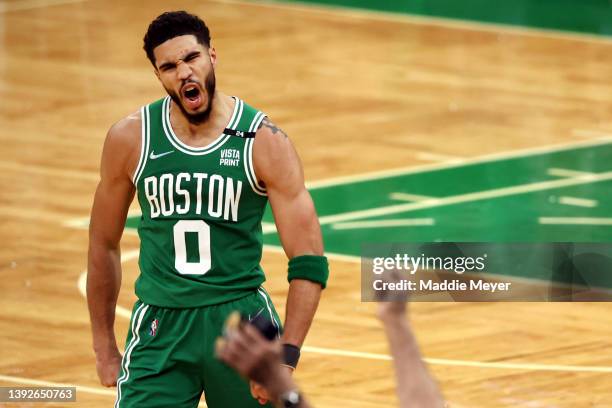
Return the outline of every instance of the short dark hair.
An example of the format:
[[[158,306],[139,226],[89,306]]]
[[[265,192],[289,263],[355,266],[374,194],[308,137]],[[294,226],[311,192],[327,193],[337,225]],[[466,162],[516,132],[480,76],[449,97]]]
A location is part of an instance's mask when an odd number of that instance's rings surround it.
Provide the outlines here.
[[[143,39],[144,45],[143,47],[151,63],[155,66],[155,57],[153,51],[156,47],[168,40],[183,35],[194,35],[199,43],[209,48],[211,39],[209,30],[204,21],[197,16],[184,11],[172,11],[170,12],[164,12],[151,22]]]

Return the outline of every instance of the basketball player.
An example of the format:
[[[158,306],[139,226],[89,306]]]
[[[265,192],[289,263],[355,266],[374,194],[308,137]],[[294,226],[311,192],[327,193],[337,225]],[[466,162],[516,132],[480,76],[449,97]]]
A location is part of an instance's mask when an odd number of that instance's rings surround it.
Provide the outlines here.
[[[163,13],[151,23],[144,38],[144,48],[158,78],[168,95],[111,126],[103,148],[100,179],[91,214],[87,293],[98,373],[103,386],[118,386],[115,407],[196,407],[203,390],[209,408],[251,407],[269,403],[266,389],[255,383],[249,384],[214,356],[214,343],[228,314],[234,310],[251,317],[264,313],[279,326],[279,318],[262,284],[265,279],[260,263],[262,252],[261,218],[269,199],[288,262],[289,289],[284,330],[282,334],[286,371],[296,368],[300,348],[309,329],[328,276],[328,261],[323,255],[321,233],[311,197],[305,188],[300,160],[287,135],[262,113],[237,97],[229,97],[216,89],[215,72],[217,53],[210,43],[210,33],[205,23],[196,16],[183,12]],[[120,241],[128,209],[135,194],[143,212],[138,230],[141,241],[139,264],[140,274],[134,286],[138,299],[134,306],[123,359],[118,350],[113,327],[121,278]]]

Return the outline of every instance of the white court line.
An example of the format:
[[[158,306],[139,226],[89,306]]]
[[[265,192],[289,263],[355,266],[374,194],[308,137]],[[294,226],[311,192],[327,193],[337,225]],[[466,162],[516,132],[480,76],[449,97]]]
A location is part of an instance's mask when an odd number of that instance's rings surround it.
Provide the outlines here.
[[[428,152],[418,152],[415,157],[419,160],[428,161],[437,161],[449,163],[455,163],[460,164],[465,162],[465,159],[461,157],[446,155]]]
[[[510,196],[565,187],[591,183],[601,181],[612,180],[612,172],[605,172],[566,179],[546,181],[482,191],[440,198],[434,200],[402,204],[393,205],[349,212],[333,215],[319,217],[319,221],[321,225],[330,224],[353,220],[408,212],[413,211],[457,204]]]
[[[395,192],[388,195],[391,200],[414,202],[423,201],[435,200],[435,197],[426,196],[407,193]]]
[[[332,229],[337,230],[362,229],[395,227],[410,226],[433,226],[435,223],[433,218],[422,218],[420,219],[391,219],[383,220],[361,221],[338,223],[332,225]]]
[[[582,198],[563,196],[558,199],[558,203],[561,204],[573,206],[592,208],[598,207],[598,201],[596,200]]]
[[[572,32],[550,29],[522,27],[496,23],[489,23],[438,17],[423,16],[362,9],[316,4],[294,2],[290,4],[261,0],[254,2],[239,0],[215,0],[220,3],[235,4],[292,10],[298,11],[302,13],[319,14],[330,16],[348,17],[360,20],[364,19],[433,26],[484,32],[503,33],[526,36],[590,42],[609,44],[612,40],[605,36]]]
[[[77,286],[81,295],[86,299],[86,293],[87,269],[80,274],[77,282]],[[126,251],[121,253],[121,263],[124,263],[128,261],[139,257],[139,249],[134,250]],[[125,318],[130,319],[131,315],[131,310],[121,306],[117,305],[116,310],[116,314]]]
[[[275,223],[263,222],[262,223],[262,231],[264,235],[267,234],[276,232],[277,230]]]
[[[78,217],[80,218],[67,219],[61,224],[67,227],[81,229],[85,229],[88,227],[89,217]]]
[[[589,372],[612,373],[612,367],[606,366],[582,366],[560,365],[522,363],[485,362],[447,359],[427,358],[422,359],[429,364],[434,365],[455,366],[468,367],[502,369],[548,371],[579,372]],[[391,356],[383,354],[350,351],[338,349],[333,349],[307,346],[303,346],[302,350],[313,353],[327,355],[388,361],[392,360]]]
[[[516,158],[524,158],[535,155],[551,153],[569,150],[586,147],[593,147],[612,143],[612,137],[608,137],[597,140],[579,141],[570,143],[544,146],[534,148],[515,150],[479,156],[472,158],[467,158],[461,163],[438,163],[419,166],[414,166],[397,168],[386,170],[361,173],[354,175],[336,177],[305,183],[309,189],[313,189],[351,183],[375,180],[396,176],[422,173],[430,171],[449,169],[469,165],[493,162]]]
[[[579,225],[602,226],[612,226],[612,218],[602,218],[580,217],[541,217],[537,219],[540,224],[549,225]]]
[[[62,222],[62,225],[73,228],[82,229],[87,229],[89,225],[89,216],[81,217],[69,219]],[[132,217],[142,215],[140,209],[136,209],[132,210],[128,210],[127,217]],[[130,230],[124,230],[124,233],[128,231]]]
[[[358,256],[341,254],[330,252],[324,251],[327,258],[343,262],[360,263],[362,258]],[[263,247],[264,251],[282,254],[285,254],[284,250],[282,246],[265,244]]]
[[[611,137],[612,135],[610,132],[603,131],[599,130],[583,129],[572,129],[572,135],[585,138],[592,138]]]
[[[15,11],[29,10],[33,9],[44,8],[52,6],[86,2],[86,0],[21,0],[17,1],[8,3],[0,2],[0,14]]]
[[[570,169],[556,168],[547,168],[547,174],[551,176],[568,178],[593,175],[597,173],[588,172]]]

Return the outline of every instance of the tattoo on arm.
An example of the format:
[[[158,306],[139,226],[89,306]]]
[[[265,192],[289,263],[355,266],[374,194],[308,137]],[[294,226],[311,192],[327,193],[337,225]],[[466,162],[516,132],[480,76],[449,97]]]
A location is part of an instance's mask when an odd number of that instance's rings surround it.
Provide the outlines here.
[[[286,138],[288,137],[286,133],[281,129],[278,127],[266,117],[267,118],[264,118],[260,125],[260,129],[263,125],[264,126],[270,129],[272,133],[276,135],[277,134],[284,136]]]

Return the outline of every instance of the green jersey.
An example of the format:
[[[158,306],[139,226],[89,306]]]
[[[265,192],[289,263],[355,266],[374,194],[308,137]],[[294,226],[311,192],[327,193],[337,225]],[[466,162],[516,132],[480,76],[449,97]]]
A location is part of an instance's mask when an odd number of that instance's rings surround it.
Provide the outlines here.
[[[140,158],[133,179],[142,213],[138,231],[141,240],[139,264],[140,274],[135,284],[136,294],[144,303],[163,307],[178,308],[207,306],[234,300],[246,295],[261,285],[265,279],[260,263],[262,252],[262,234],[261,221],[267,201],[266,191],[257,181],[254,170],[252,156],[255,133],[265,116],[236,97],[234,110],[228,126],[220,136],[207,146],[197,148],[186,145],[175,135],[170,122],[170,98],[166,97],[142,108],[142,144]]]

